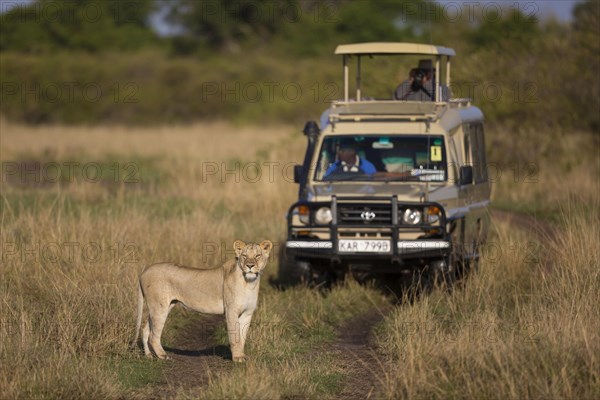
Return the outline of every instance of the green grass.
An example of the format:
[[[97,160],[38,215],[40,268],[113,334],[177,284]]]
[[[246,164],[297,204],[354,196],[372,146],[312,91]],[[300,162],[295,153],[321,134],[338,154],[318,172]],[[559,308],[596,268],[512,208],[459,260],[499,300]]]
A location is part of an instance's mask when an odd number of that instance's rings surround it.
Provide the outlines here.
[[[143,388],[153,383],[157,383],[160,381],[165,364],[154,359],[150,359],[142,356],[128,359],[121,357],[107,362],[106,368],[115,372],[119,383],[124,391],[135,391]]]
[[[267,51],[263,55],[268,63],[257,56],[253,63],[235,63],[228,57],[212,56],[210,63],[204,58],[170,58],[160,51],[143,51],[124,55],[120,53],[105,54],[112,63],[97,63],[97,56],[83,53],[57,53],[41,56],[3,52],[0,79],[4,82],[16,82],[30,88],[36,81],[42,94],[49,85],[58,85],[63,93],[53,102],[42,96],[23,97],[19,94],[7,95],[3,105],[3,115],[13,120],[37,123],[124,123],[147,126],[159,123],[177,123],[204,120],[226,119],[241,124],[251,122],[294,121],[300,123],[307,118],[317,118],[326,106],[324,83],[339,82],[339,66],[336,59],[330,56],[290,63],[286,59],[274,58]],[[101,95],[91,101],[86,100],[83,88],[88,83],[100,88]],[[72,97],[60,82],[80,82]],[[260,96],[255,100],[257,87]],[[27,74],[18,74],[25,69]]]

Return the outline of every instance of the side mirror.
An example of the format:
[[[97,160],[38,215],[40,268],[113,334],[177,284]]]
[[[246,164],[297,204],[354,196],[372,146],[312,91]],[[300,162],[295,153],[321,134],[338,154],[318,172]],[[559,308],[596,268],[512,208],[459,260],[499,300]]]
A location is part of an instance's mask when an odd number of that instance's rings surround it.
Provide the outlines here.
[[[293,173],[294,177],[294,182],[296,183],[300,183],[302,174],[302,166],[300,165],[294,165]]]
[[[320,130],[318,124],[314,121],[307,121],[303,130],[303,133],[307,136],[313,138],[317,137],[320,133]]]
[[[461,186],[464,185],[468,185],[473,183],[473,167],[471,166],[461,166],[460,169],[460,176],[459,183]]]

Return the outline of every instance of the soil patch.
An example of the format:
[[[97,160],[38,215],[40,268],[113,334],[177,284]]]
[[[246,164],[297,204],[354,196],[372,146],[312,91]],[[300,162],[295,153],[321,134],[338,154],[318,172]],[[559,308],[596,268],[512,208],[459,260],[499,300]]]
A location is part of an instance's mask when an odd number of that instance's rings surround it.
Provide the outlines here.
[[[385,360],[377,353],[372,338],[373,328],[384,319],[387,314],[392,310],[391,306],[384,309],[373,308],[367,312],[346,322],[339,330],[339,334],[334,346],[339,357],[339,362],[346,371],[346,378],[344,382],[342,391],[338,393],[337,398],[344,399],[363,399],[372,398],[378,391],[385,372]]]
[[[179,329],[170,346],[163,346],[171,360],[164,361],[169,364],[164,369],[164,380],[160,386],[160,391],[156,394],[156,398],[173,398],[177,392],[200,388],[208,385],[212,373],[231,368],[232,363],[230,350],[228,346],[215,344],[215,332],[224,322],[224,315],[198,315]]]

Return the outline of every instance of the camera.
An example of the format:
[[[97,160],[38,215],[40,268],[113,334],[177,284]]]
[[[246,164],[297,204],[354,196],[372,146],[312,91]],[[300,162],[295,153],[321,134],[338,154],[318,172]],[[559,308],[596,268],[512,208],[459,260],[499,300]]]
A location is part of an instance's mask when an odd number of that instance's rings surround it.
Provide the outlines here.
[[[419,69],[415,71],[415,73],[414,78],[411,84],[411,91],[416,92],[423,88],[423,81],[425,77],[426,73],[423,69]]]

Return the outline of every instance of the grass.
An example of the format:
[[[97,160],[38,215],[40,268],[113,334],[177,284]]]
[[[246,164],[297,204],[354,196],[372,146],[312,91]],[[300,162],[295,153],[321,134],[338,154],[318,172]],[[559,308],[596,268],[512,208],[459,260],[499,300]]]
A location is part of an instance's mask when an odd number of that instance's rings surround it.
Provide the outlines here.
[[[449,295],[440,290],[414,303],[397,309],[378,330],[378,342],[382,352],[389,355],[394,367],[381,385],[384,398],[574,398],[591,399],[600,396],[600,376],[598,367],[600,314],[596,306],[600,300],[599,246],[596,239],[600,233],[597,224],[589,224],[589,218],[598,219],[598,213],[577,212],[563,216],[565,229],[559,237],[540,242],[538,259],[545,262],[532,263],[523,244],[537,239],[504,223],[497,223],[491,240],[503,251],[502,257],[485,257],[478,272],[460,289]]]
[[[2,254],[0,294],[1,364],[0,392],[10,398],[121,397],[146,377],[151,381],[160,371],[160,365],[133,357],[127,345],[134,335],[135,279],[144,265],[167,259],[192,265],[218,264],[230,256],[224,251],[237,236],[251,242],[269,238],[279,242],[285,227],[271,224],[270,213],[277,209],[281,216],[294,194],[280,198],[270,182],[249,183],[232,179],[221,182],[219,178],[202,181],[203,162],[217,162],[228,153],[250,162],[258,149],[274,147],[292,133],[289,128],[272,128],[261,136],[253,129],[238,128],[220,123],[170,130],[167,141],[165,129],[128,131],[118,128],[88,128],[83,136],[80,128],[25,128],[2,121],[2,146],[0,152],[3,162],[20,161],[24,155],[45,162],[88,162],[94,160],[154,160],[141,165],[156,171],[150,183],[127,186],[121,181],[116,186],[82,180],[33,187],[2,178]],[[214,135],[235,144],[229,149],[218,149],[209,142]],[[217,258],[207,257],[208,244],[218,246]],[[260,221],[236,221],[248,211]],[[221,203],[225,205],[219,219],[213,216],[213,211]],[[240,194],[254,200],[250,202],[239,202]],[[139,370],[148,371],[138,377]]]
[[[149,263],[166,260],[192,265],[217,265],[231,257],[231,244],[234,238],[257,242],[268,237],[279,245],[285,234],[285,213],[296,193],[296,186],[283,175],[285,166],[303,155],[304,137],[289,127],[245,128],[219,123],[172,129],[164,141],[165,129],[124,131],[120,128],[86,128],[84,139],[79,128],[27,128],[2,121],[3,143],[0,153],[4,162],[34,159],[41,163],[98,160],[148,160],[145,165],[155,171],[152,183],[118,187],[84,180],[33,186],[5,179],[2,186],[2,282],[0,288],[2,334],[0,391],[10,397],[121,397],[135,394],[144,383],[152,385],[161,375],[161,363],[146,361],[127,347],[133,335],[137,274]],[[276,276],[277,266],[275,254],[267,269],[260,302],[247,350],[257,361],[246,368],[234,368],[213,378],[206,392],[220,397],[226,389],[234,397],[236,388],[228,389],[226,382],[253,378],[253,371],[272,376],[281,369],[289,372],[287,376],[263,383],[273,394],[310,396],[333,393],[343,374],[334,368],[335,357],[314,351],[334,339],[336,326],[384,299],[372,289],[353,284],[334,289],[328,296],[302,286],[283,292],[267,284],[268,279]],[[259,180],[244,175],[244,166],[252,162],[270,162]],[[232,165],[220,165],[226,159],[235,159],[239,166],[232,174]],[[164,340],[171,340],[178,327],[177,318]],[[209,175],[206,165],[215,166],[221,170]],[[87,374],[71,373],[84,368]],[[223,331],[219,339],[225,343]],[[212,138],[221,138],[217,145]]]
[[[285,168],[303,158],[305,142],[298,126],[243,127],[221,122],[157,128],[24,126],[0,120],[2,162],[38,161],[42,164],[73,162],[96,162],[102,167],[130,162],[139,164],[140,183],[81,180],[24,184],[3,172],[0,202],[1,245],[0,284],[0,393],[7,398],[106,398],[145,397],[161,380],[163,363],[146,359],[128,347],[134,333],[137,275],[146,264],[167,260],[190,265],[218,265],[231,256],[231,243],[238,238],[247,241],[273,240],[277,250],[285,236],[285,211],[298,193]],[[498,221],[479,271],[450,294],[441,290],[395,308],[377,330],[377,344],[389,363],[387,375],[382,376],[379,397],[592,398],[600,396],[598,369],[599,317],[598,232],[597,160],[589,134],[572,135],[521,154],[508,151],[510,142],[498,141],[500,128],[488,137],[491,159],[507,166],[530,159],[539,165],[538,183],[520,184],[506,174],[494,186],[494,202],[540,216],[544,210],[564,228],[561,237],[541,239]],[[282,291],[267,283],[278,272],[275,255],[268,265],[246,351],[252,357],[248,364],[211,372],[208,387],[178,391],[176,398],[328,398],[338,394],[349,374],[332,344],[340,327],[353,317],[391,302],[375,289],[349,281],[324,293],[301,286]],[[169,322],[164,338],[167,345],[185,323],[185,312]],[[248,173],[257,164],[261,169],[260,180]],[[217,330],[217,342],[226,343],[224,330]],[[502,153],[511,154],[514,159],[501,159]]]
[[[252,357],[247,366],[214,374],[208,387],[189,391],[186,395],[190,398],[302,398],[319,398],[331,396],[341,389],[341,383],[347,372],[337,362],[337,354],[331,350],[329,345],[335,338],[335,328],[349,319],[367,311],[374,306],[380,306],[387,301],[380,293],[371,288],[349,281],[326,294],[304,287],[298,287],[281,292],[271,287],[261,288],[263,292],[260,305],[256,313],[247,348]],[[226,333],[223,329],[219,334],[219,339],[222,344],[227,344]],[[255,381],[268,382],[266,387],[253,387]]]
[[[120,358],[111,360],[107,362],[106,368],[114,370],[120,386],[123,388],[137,389],[141,389],[148,385],[148,382],[154,382],[159,380],[161,376],[160,371],[155,360],[149,359],[140,359],[136,356],[131,358]]]
[[[520,132],[513,132],[509,128],[496,126],[488,130],[487,135],[489,162],[488,172],[493,184],[492,200],[494,207],[526,214],[558,223],[564,222],[562,215],[568,208],[588,208],[597,201],[600,188],[597,177],[600,173],[600,159],[597,154],[600,143],[600,136],[589,133],[561,131],[556,129],[534,130],[525,129]],[[518,134],[520,140],[514,140]]]

